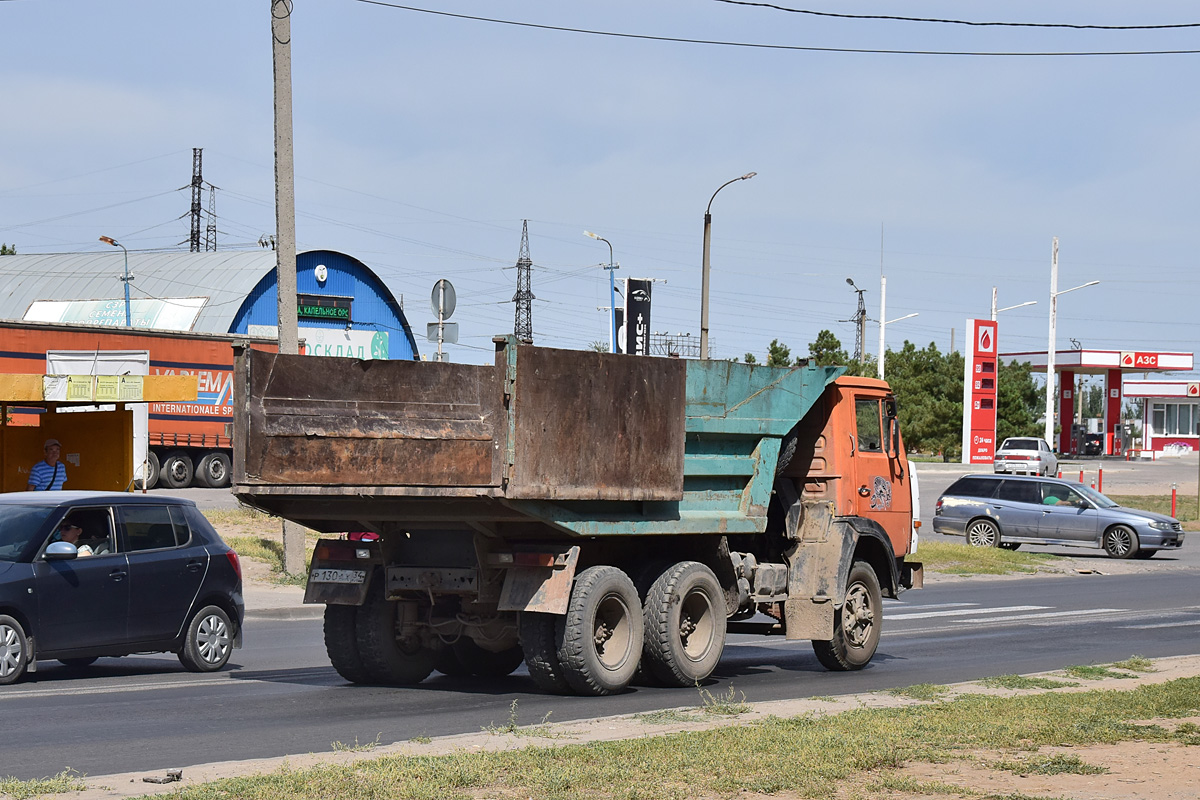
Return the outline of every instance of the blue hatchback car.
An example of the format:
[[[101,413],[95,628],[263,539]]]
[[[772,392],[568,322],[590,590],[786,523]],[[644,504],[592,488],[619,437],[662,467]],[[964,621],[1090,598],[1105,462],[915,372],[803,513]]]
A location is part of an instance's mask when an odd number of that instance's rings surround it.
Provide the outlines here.
[[[995,546],[1016,550],[1022,543],[1099,548],[1112,558],[1151,558],[1157,551],[1182,547],[1185,536],[1179,521],[1166,515],[1121,506],[1096,490],[1078,483],[1049,477],[980,474],[964,476],[951,485],[936,503],[933,529],[938,534],[965,536],[967,543],[974,546]]]
[[[56,659],[69,666],[84,667],[99,658],[149,652],[174,652],[188,671],[207,672],[225,667],[233,648],[240,647],[244,609],[239,560],[191,501],[154,495],[74,492],[22,492],[0,495],[0,684],[7,684],[36,669],[38,660]]]

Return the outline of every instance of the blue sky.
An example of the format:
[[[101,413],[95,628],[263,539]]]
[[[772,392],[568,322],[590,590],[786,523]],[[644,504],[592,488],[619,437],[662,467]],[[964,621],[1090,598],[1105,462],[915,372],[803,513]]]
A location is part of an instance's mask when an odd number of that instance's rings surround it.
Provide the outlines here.
[[[448,348],[454,361],[484,363],[494,334],[511,331],[521,220],[529,219],[536,342],[573,349],[607,338],[607,247],[581,235],[588,228],[610,239],[622,277],[654,277],[654,330],[698,334],[703,208],[718,185],[751,170],[758,176],[725,188],[713,204],[711,338],[717,357],[762,356],[775,337],[800,354],[824,327],[853,348],[855,297],[845,278],[866,289],[868,314],[878,318],[880,265],[888,278],[887,317],[920,314],[888,328],[888,344],[960,345],[965,318],[988,316],[993,285],[1003,307],[1034,299],[1039,304],[1001,314],[1001,351],[1046,349],[1051,238],[1060,238],[1060,289],[1099,279],[1102,284],[1060,297],[1059,347],[1196,351],[1200,330],[1196,235],[1200,116],[1195,99],[1200,55],[1044,57],[979,57],[786,51],[601,37],[448,18],[347,0],[296,0],[292,23],[295,145],[299,246],[342,250],[364,260],[401,296],[415,331],[431,320],[428,295],[438,277],[455,283],[463,344]],[[132,250],[173,247],[186,239],[192,147],[204,147],[204,176],[216,185],[220,248],[248,247],[274,228],[271,49],[268,0],[210,0],[201,4],[124,1],[0,0],[0,239],[27,253],[102,250],[98,235],[116,236]],[[547,25],[682,38],[838,48],[1024,52],[1200,49],[1200,30],[1124,31],[968,27],[942,24],[821,18],[705,0],[589,3],[451,1],[420,7]],[[1007,21],[1136,25],[1199,22],[1194,6],[1181,2],[806,2],[781,5],[826,11]],[[866,350],[877,351],[878,329],[869,324]]]

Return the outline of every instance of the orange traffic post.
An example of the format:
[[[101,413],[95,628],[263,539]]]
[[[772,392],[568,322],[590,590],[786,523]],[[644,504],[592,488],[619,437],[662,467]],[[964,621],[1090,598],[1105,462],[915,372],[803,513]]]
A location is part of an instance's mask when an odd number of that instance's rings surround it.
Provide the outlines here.
[[[1171,508],[1171,516],[1176,518],[1177,508],[1177,484],[1172,483]]]
[[[1103,473],[1102,468],[1098,468],[1098,482],[1097,491],[1103,493]]]
[[[1079,482],[1083,484],[1084,478],[1084,472],[1082,468],[1080,469],[1079,478]]]

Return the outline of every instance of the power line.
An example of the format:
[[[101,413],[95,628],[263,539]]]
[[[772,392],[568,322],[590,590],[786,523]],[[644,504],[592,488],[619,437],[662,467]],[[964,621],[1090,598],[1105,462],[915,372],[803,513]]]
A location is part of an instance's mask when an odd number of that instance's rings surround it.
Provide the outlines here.
[[[1142,25],[1108,25],[1057,23],[986,22],[953,19],[910,17],[891,15],[866,15],[826,12],[786,7],[777,4],[744,0],[714,0],[718,2],[735,5],[767,8],[792,13],[830,18],[862,20],[878,20],[950,24],[983,27],[1007,27],[1094,30],[1155,30],[1193,28],[1200,27],[1200,23],[1189,23]]]
[[[1119,51],[951,51],[824,47],[742,42],[647,35],[577,28],[467,15],[390,3],[382,0],[353,0],[360,3],[438,16],[519,27],[629,39],[690,44],[788,51],[819,52],[859,54],[945,56],[1010,57],[1130,56],[1161,55],[1187,55],[1200,54],[1198,49]]]

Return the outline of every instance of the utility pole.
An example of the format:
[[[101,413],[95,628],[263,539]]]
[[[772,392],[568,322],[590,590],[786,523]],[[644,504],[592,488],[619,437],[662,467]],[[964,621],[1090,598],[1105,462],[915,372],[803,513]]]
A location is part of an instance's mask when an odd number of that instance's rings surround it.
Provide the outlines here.
[[[291,65],[290,52],[291,36],[290,19],[294,0],[271,0],[274,88],[276,246],[276,266],[278,309],[278,349],[281,354],[298,354],[298,334],[294,173],[292,130]],[[283,526],[284,571],[292,576],[305,571],[303,528],[285,519]]]
[[[843,322],[856,322],[856,340],[854,353],[851,359],[861,363],[864,357],[864,347],[867,317],[864,298],[865,289],[859,289],[851,277],[845,280],[858,295],[858,303],[855,315],[850,320],[839,320]]]
[[[523,220],[522,236],[518,260],[516,264],[517,274],[517,291],[512,300],[516,304],[514,333],[518,342],[532,344],[533,340],[532,321],[532,302],[535,298],[531,290],[531,273],[532,263],[529,251],[527,227],[528,220]]]
[[[201,251],[202,190],[203,186],[202,169],[202,148],[193,148],[193,160],[192,175],[190,184],[191,193],[189,251],[194,253]]]

